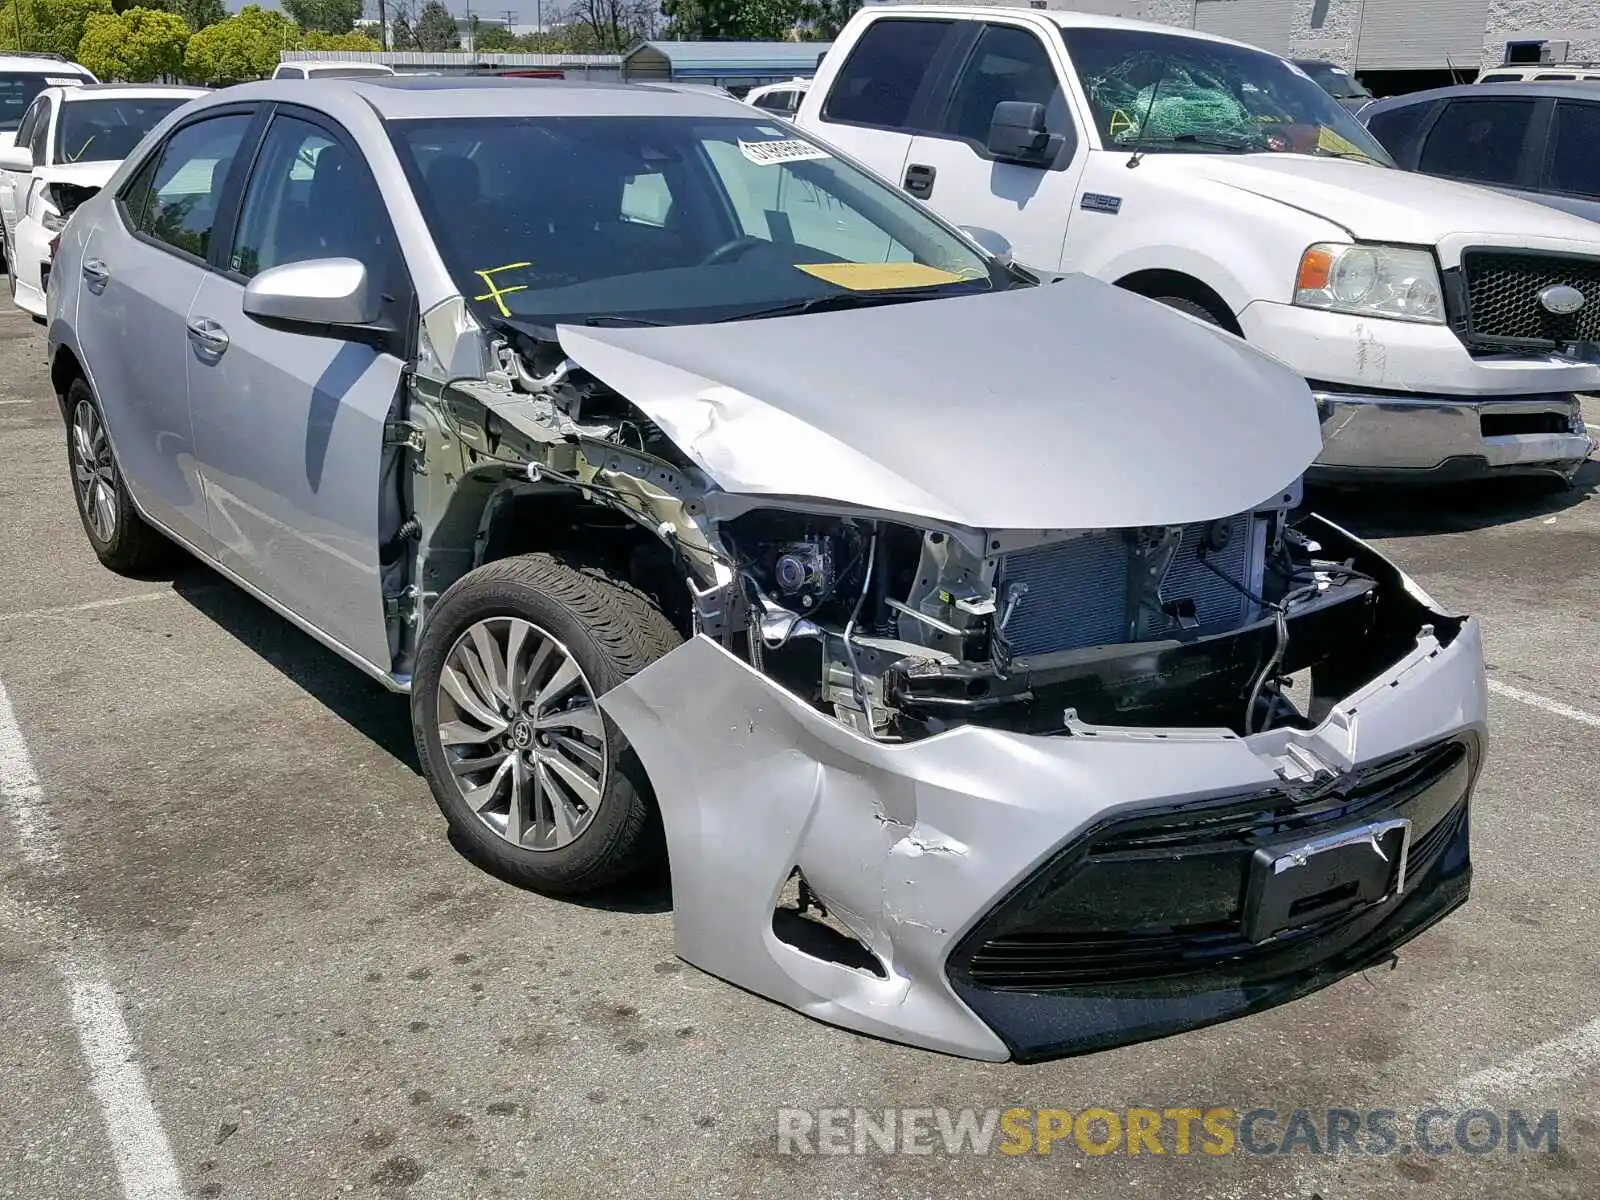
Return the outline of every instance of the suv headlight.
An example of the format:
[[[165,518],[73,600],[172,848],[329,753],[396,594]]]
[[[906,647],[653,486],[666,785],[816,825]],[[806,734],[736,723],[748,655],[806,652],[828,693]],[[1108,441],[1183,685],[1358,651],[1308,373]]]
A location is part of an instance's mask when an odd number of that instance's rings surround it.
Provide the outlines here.
[[[1430,251],[1410,247],[1321,243],[1307,247],[1299,263],[1294,300],[1297,305],[1346,313],[1425,323],[1444,323],[1445,315],[1439,273]]]

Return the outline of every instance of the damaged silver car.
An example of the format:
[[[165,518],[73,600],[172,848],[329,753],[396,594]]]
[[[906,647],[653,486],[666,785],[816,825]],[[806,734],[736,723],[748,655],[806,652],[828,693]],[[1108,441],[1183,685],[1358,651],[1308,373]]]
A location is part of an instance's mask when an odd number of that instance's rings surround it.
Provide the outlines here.
[[[164,123],[66,227],[49,287],[50,362],[85,532],[106,566],[141,570],[177,543],[410,701],[421,765],[450,826],[495,870],[550,894],[613,886],[669,856],[679,955],[708,971],[822,1020],[934,1050],[998,1061],[1078,1053],[1213,1022],[1293,998],[1385,956],[1467,898],[1469,797],[1484,753],[1485,687],[1478,624],[1441,609],[1371,547],[1300,509],[1299,478],[1322,444],[1306,384],[1237,338],[1083,276],[1038,281],[826,147],[733,101],[646,87],[384,79],[248,85],[217,93]]]

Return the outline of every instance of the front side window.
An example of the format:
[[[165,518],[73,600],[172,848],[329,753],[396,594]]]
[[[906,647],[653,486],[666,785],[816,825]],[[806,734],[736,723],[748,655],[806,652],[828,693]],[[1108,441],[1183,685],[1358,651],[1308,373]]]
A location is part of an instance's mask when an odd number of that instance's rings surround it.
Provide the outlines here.
[[[757,115],[744,118],[615,117],[474,118],[392,122],[391,133],[432,234],[458,286],[484,317],[540,324],[609,320],[667,323],[729,319],[813,301],[973,292],[1006,286],[1006,277],[912,200],[784,127]]]
[[[36,165],[44,165],[47,161],[48,136],[52,119],[52,104],[48,98],[42,96],[39,101],[38,117],[31,131],[28,144],[33,161]]]
[[[381,197],[363,161],[319,125],[281,115],[272,121],[247,184],[234,246],[228,258],[229,269],[247,278],[269,268],[287,263],[334,257],[353,257],[365,265],[376,286],[382,288],[389,257],[388,221]]]
[[[939,131],[981,145],[987,144],[996,104],[1007,101],[1036,102],[1046,107],[1048,128],[1056,132],[1071,128],[1064,97],[1055,68],[1038,36],[1028,30],[1007,25],[986,25],[957,79]]]
[[[1282,58],[1247,47],[1182,35],[1131,29],[1081,27],[1062,30],[1067,47],[1087,94],[1105,148],[1218,153],[1280,152],[1350,158],[1392,167],[1387,151],[1326,91]]]
[[[1549,151],[1547,186],[1553,190],[1583,197],[1600,199],[1600,156],[1595,152],[1600,143],[1600,104],[1565,101],[1559,101],[1556,106],[1556,122]]]
[[[136,202],[143,211],[137,218],[137,230],[149,237],[198,258],[206,258],[224,184],[251,119],[247,114],[233,114],[196,122],[177,131],[159,152],[159,160],[150,176],[148,196],[138,196],[138,176],[123,201],[131,213]]]
[[[1407,144],[1421,128],[1433,108],[1432,104],[1424,102],[1399,106],[1372,115],[1367,122],[1368,131],[1394,156],[1402,154]]]
[[[1516,181],[1524,144],[1535,109],[1534,99],[1508,99],[1458,100],[1450,102],[1429,131],[1417,168],[1424,173],[1489,184],[1508,185]]]
[[[912,106],[937,53],[954,24],[950,21],[888,19],[871,23],[858,40],[835,79],[824,104],[822,117],[830,121],[891,128],[907,128]]]
[[[777,113],[786,115],[794,112],[798,106],[798,93],[791,89],[767,93],[753,101],[753,106]]]
[[[32,135],[41,109],[45,103],[37,98],[29,105],[16,130],[15,144],[20,146],[31,145]]]
[[[63,104],[54,155],[54,162],[119,161],[128,156],[148,132],[165,117],[187,101],[187,97],[74,100]]]

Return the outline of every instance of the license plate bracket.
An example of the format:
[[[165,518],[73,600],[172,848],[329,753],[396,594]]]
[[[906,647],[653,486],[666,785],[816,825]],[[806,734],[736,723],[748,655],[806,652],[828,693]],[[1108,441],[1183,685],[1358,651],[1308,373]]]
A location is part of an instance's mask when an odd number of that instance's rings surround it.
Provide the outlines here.
[[[1262,942],[1285,932],[1398,896],[1404,889],[1412,823],[1408,819],[1396,818],[1362,824],[1310,839],[1259,848],[1253,854],[1247,879],[1242,926],[1243,935],[1251,942]]]

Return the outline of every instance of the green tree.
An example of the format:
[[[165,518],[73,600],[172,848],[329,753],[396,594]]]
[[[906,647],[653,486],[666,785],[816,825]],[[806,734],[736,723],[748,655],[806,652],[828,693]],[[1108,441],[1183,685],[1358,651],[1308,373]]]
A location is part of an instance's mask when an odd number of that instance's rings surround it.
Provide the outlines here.
[[[418,43],[410,21],[403,15],[396,15],[391,22],[390,37],[390,47],[394,50],[418,50]]]
[[[0,50],[21,50],[58,53],[69,59],[75,58],[89,15],[114,13],[111,0],[9,0],[0,9]]]
[[[78,46],[77,59],[100,79],[142,82],[180,74],[183,68],[185,48],[191,35],[188,27],[182,18],[170,12],[134,7],[118,15],[92,14],[87,18],[84,35]]]
[[[278,12],[249,5],[236,15],[198,31],[188,41],[184,59],[184,74],[194,82],[219,86],[268,76],[276,66],[281,51],[298,48],[300,41],[299,28]]]
[[[374,38],[362,32],[354,31],[339,34],[311,31],[304,34],[300,48],[307,50],[340,51],[377,52],[381,50],[380,43]]]
[[[354,23],[362,14],[362,0],[282,0],[282,8],[302,30],[336,34],[349,33],[354,27]]]
[[[849,19],[861,6],[861,0],[810,0],[807,6],[806,26],[803,30],[806,40],[834,40]]]
[[[228,16],[223,0],[166,0],[165,6],[184,19],[191,31],[197,31],[211,25],[226,20]]]
[[[487,52],[517,52],[520,48],[520,40],[508,27],[500,25],[483,26],[477,31],[474,42],[475,49]]]
[[[427,0],[420,12],[415,28],[416,38],[420,49],[426,51],[438,51],[460,49],[460,38],[455,21],[441,0]]]

